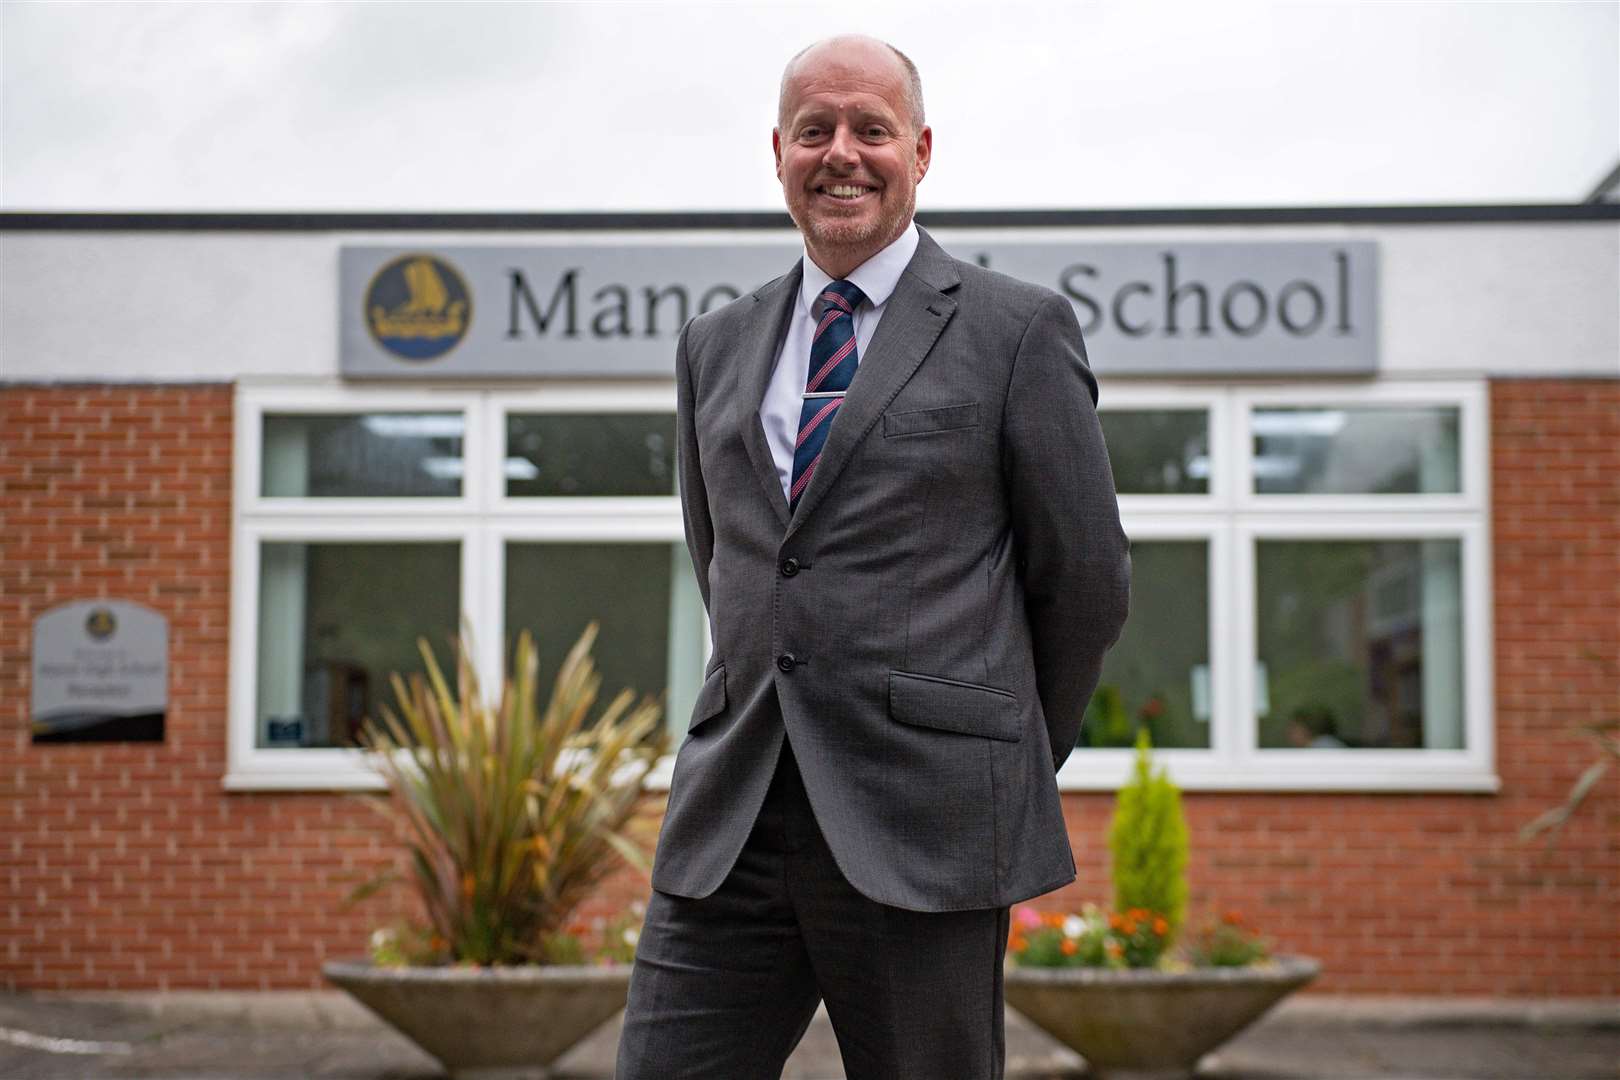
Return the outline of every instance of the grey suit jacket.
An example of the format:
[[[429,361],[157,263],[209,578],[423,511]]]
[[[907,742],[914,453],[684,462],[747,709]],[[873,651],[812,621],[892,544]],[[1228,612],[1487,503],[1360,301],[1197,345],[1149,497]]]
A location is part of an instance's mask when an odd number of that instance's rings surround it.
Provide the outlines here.
[[[1076,873],[1053,774],[1072,750],[1105,653],[1117,640],[1128,612],[1130,564],[1081,334],[1069,303],[1055,292],[953,259],[924,232],[863,357],[797,510],[789,512],[757,413],[801,284],[801,267],[683,328],[677,354],[679,485],[686,537],[712,628],[713,655],[675,765],[651,881],[659,891],[694,898],[714,892],[735,862],[763,801],[786,730],[814,812],[842,872],[859,891],[878,902],[915,910],[942,911],[1006,905],[1067,883]]]

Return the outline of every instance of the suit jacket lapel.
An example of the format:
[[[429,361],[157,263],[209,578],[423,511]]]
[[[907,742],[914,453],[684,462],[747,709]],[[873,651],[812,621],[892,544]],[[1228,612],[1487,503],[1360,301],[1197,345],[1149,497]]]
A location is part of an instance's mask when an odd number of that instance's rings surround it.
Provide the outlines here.
[[[787,274],[764,286],[752,294],[755,303],[738,359],[739,369],[734,419],[765,495],[784,528],[789,524],[789,508],[759,415],[775,364],[777,354],[798,299],[802,277],[802,264],[797,264]]]
[[[888,301],[869,349],[860,356],[858,367],[832,425],[818,463],[787,527],[790,538],[823,498],[878,418],[926,357],[956,309],[956,302],[945,293],[961,283],[951,258],[919,227],[919,245]],[[778,497],[781,493],[773,467],[771,479]],[[756,413],[764,388],[754,400]],[[794,293],[798,288],[799,274],[794,274]]]

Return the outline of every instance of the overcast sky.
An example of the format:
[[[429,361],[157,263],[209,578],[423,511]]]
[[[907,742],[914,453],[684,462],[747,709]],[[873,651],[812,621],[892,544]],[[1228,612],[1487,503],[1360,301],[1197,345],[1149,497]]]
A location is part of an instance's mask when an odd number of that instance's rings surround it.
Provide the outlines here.
[[[890,39],[919,63],[935,140],[934,166],[918,194],[922,209],[1154,207],[1579,201],[1620,158],[1620,3],[1044,4],[863,3],[858,5],[297,3],[5,3],[0,10],[0,205],[7,209],[470,210],[780,209],[769,139],[781,66],[798,47],[828,33],[855,30]]]

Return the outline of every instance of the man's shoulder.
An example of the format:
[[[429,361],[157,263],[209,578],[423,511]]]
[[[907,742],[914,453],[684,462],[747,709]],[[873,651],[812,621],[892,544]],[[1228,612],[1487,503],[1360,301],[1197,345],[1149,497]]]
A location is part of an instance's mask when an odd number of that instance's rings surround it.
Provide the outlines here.
[[[699,349],[706,343],[743,328],[749,318],[755,314],[761,298],[774,289],[786,287],[787,279],[794,276],[792,269],[720,306],[693,316],[684,329],[688,352]]]
[[[954,294],[960,305],[971,308],[975,318],[1020,333],[1029,326],[1040,309],[1057,301],[1067,303],[1062,295],[1053,289],[960,259],[952,258],[962,283]]]

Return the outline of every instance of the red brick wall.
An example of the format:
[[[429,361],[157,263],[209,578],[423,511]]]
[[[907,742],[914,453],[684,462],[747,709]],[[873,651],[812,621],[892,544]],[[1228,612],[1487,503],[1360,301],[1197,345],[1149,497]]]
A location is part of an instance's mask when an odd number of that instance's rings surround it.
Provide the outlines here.
[[[0,986],[37,989],[318,987],[321,959],[361,952],[369,928],[398,914],[398,897],[340,911],[344,895],[391,855],[374,816],[343,794],[225,794],[232,391],[227,386],[16,387],[0,389]],[[1515,829],[1558,800],[1591,756],[1573,725],[1620,712],[1620,674],[1581,659],[1582,648],[1620,659],[1620,381],[1495,382],[1491,403],[1498,766],[1503,785],[1498,795],[1187,794],[1194,910],[1240,908],[1288,950],[1319,956],[1327,969],[1315,990],[1342,992],[1525,995],[1620,995],[1620,777],[1612,773],[1552,848],[1518,842]],[[31,622],[38,613],[61,602],[110,595],[145,603],[170,618],[171,699],[164,744],[31,746],[27,730]],[[1108,899],[1105,834],[1111,797],[1083,793],[1066,797],[1081,879],[1042,906]],[[599,916],[646,890],[627,873],[585,912]]]
[[[312,986],[322,956],[359,952],[378,904],[367,911],[337,911],[353,880],[387,859],[373,814],[343,795],[227,795],[220,785],[225,772],[231,506],[232,389],[222,385],[7,387],[0,391],[0,889],[0,985],[40,989],[186,987],[255,988]],[[27,722],[32,620],[60,602],[114,596],[148,605],[168,618],[170,629],[170,705],[163,744],[31,745]]]

